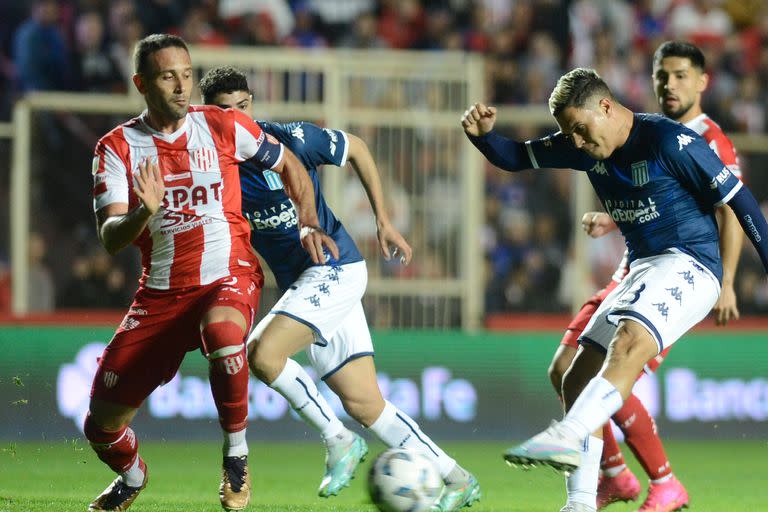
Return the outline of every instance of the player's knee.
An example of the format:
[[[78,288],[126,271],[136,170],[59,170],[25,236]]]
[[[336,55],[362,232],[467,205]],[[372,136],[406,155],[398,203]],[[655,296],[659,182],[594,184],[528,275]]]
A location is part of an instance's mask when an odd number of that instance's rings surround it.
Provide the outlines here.
[[[242,371],[246,368],[246,357],[245,346],[242,344],[237,345],[225,346],[207,355],[211,370],[223,375],[235,375]]]
[[[248,354],[248,363],[251,370],[254,375],[265,383],[270,384],[280,373],[285,365],[285,358],[279,350],[275,350],[269,343],[265,343],[261,340],[257,340],[249,345]]]
[[[612,364],[617,365],[630,365],[635,366],[639,364],[641,366],[658,352],[656,343],[648,332],[641,327],[637,326],[630,326],[624,321],[618,328],[610,345],[609,354],[609,359]]]

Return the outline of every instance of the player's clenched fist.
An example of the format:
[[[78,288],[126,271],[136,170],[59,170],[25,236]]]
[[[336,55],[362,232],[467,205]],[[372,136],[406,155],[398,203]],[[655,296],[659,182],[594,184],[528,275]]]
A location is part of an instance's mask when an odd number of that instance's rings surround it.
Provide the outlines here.
[[[461,119],[461,124],[467,134],[474,136],[483,136],[492,130],[496,120],[497,109],[492,106],[487,106],[481,103],[476,103],[465,111]]]
[[[594,238],[600,237],[618,228],[615,223],[607,213],[593,211],[591,212],[586,212],[583,216],[581,222],[582,227],[588,235]]]

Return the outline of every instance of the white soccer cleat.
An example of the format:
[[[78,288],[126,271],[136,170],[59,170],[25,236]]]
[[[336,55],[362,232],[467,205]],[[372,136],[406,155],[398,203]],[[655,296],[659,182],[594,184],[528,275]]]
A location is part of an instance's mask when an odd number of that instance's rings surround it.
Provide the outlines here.
[[[570,436],[562,427],[560,423],[554,421],[549,428],[520,445],[509,449],[504,452],[503,457],[508,464],[515,467],[520,466],[525,469],[538,465],[545,465],[567,474],[579,467],[581,461],[582,443]]]
[[[577,502],[568,502],[559,512],[596,512],[596,507],[590,507],[589,505]]]

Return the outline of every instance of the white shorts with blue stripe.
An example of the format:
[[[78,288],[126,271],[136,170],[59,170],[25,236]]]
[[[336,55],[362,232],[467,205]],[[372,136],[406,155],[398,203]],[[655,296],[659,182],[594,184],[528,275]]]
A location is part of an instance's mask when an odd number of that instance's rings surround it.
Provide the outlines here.
[[[256,339],[275,315],[285,315],[309,327],[314,333],[315,342],[306,348],[306,352],[312,366],[324,380],[348,362],[357,358],[373,354],[373,345],[361,301],[367,285],[367,269],[364,261],[335,266],[315,266],[307,268],[289,288],[266,316],[257,324],[248,340]]]
[[[720,284],[714,275],[694,258],[678,251],[670,251],[659,255],[635,260],[630,266],[629,272],[622,281],[605,299],[596,311],[578,341],[583,344],[592,344],[607,350],[620,320],[629,319],[640,323],[652,336],[657,343],[659,352],[675,343],[682,335],[704,318],[711,310],[720,295]]]

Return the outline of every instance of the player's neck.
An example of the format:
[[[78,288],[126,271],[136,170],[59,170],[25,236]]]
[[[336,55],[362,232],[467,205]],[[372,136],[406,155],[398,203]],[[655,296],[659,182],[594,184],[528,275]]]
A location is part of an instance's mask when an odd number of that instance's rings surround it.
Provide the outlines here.
[[[699,105],[690,109],[682,116],[675,120],[682,124],[686,124],[691,121],[703,114],[703,111]]]
[[[172,118],[167,118],[156,111],[148,110],[146,115],[144,117],[145,122],[149,127],[158,132],[166,134],[170,134],[176,132],[184,123],[186,119],[186,116],[179,119]]]

